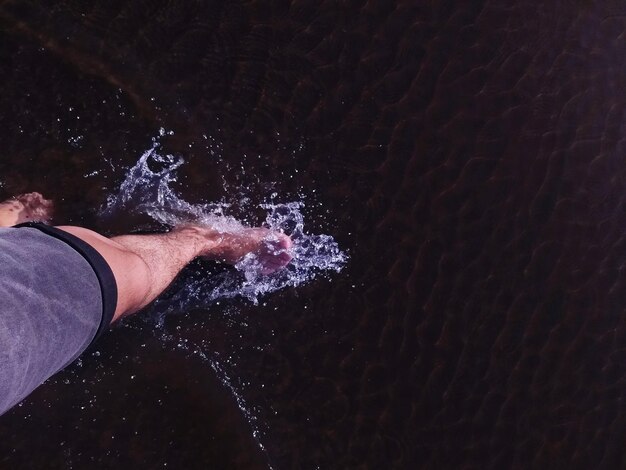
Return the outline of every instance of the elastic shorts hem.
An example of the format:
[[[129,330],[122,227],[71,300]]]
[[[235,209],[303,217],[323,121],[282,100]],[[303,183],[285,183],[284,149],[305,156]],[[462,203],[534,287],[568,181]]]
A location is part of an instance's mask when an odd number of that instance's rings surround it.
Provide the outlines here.
[[[92,268],[100,284],[103,310],[100,324],[90,346],[109,328],[115,312],[117,304],[117,285],[112,271],[109,265],[103,257],[97,250],[87,243],[74,235],[52,226],[37,222],[28,222],[21,224],[15,225],[14,228],[27,227],[35,228],[46,234],[64,242],[85,258]]]

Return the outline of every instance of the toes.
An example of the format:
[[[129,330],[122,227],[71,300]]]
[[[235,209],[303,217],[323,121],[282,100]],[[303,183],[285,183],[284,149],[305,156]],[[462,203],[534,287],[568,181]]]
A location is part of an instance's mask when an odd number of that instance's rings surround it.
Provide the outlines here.
[[[29,193],[26,193],[15,196],[15,199],[25,204],[29,204],[36,203],[42,200],[44,200],[44,198],[42,194],[37,192],[33,192]]]
[[[289,251],[292,246],[292,242],[289,236],[281,233],[273,233],[270,237],[266,238],[266,244],[275,252],[282,252]]]
[[[15,204],[18,206],[21,213],[18,222],[24,222],[34,220],[38,220],[46,222],[50,222],[52,218],[54,209],[54,205],[53,200],[45,199],[41,193],[37,192],[32,192],[18,195],[14,197]]]
[[[263,274],[270,274],[283,268],[294,258],[290,252],[291,244],[290,238],[282,235],[279,240],[266,241],[265,247],[260,255],[260,260],[263,266],[262,271]]]

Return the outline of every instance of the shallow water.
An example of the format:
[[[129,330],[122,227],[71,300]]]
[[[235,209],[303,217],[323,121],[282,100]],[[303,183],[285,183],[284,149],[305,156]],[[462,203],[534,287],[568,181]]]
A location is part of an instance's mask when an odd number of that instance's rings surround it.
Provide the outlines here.
[[[540,5],[529,0],[465,2],[200,2],[70,1],[0,0],[0,193],[39,190],[59,201],[59,219],[110,233],[161,229],[182,217],[203,214],[229,215],[253,225],[287,212],[294,223],[302,213],[305,235],[328,234],[349,258],[338,260],[339,252],[321,253],[343,266],[342,271],[312,269],[297,287],[282,281],[263,292],[241,290],[248,279],[216,264],[195,262],[149,312],[113,330],[81,361],[38,390],[22,405],[0,419],[0,465],[9,468],[88,468],[110,466],[148,468],[436,468],[623,468],[626,464],[622,450],[625,347],[624,211],[626,78],[623,7],[617,2],[571,2]],[[158,140],[160,164],[149,168],[166,176],[135,189],[121,187],[140,159]],[[207,278],[236,280],[235,294],[211,299]],[[189,285],[203,291],[189,305]]]

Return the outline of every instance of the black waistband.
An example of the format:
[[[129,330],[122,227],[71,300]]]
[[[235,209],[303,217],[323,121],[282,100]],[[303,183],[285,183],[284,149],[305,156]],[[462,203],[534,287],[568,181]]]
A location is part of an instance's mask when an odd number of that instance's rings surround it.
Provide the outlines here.
[[[36,222],[29,222],[16,225],[13,228],[28,227],[35,228],[49,235],[66,243],[85,258],[92,268],[96,275],[100,284],[102,299],[103,310],[101,322],[92,343],[98,339],[108,328],[113,318],[117,303],[117,285],[112,270],[106,261],[98,251],[90,245],[81,239],[69,233],[55,227]]]

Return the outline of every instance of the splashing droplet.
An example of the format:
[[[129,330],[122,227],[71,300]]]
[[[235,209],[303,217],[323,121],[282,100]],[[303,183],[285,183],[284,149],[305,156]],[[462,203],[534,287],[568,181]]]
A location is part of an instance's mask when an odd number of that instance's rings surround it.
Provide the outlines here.
[[[244,298],[256,304],[263,295],[288,287],[295,287],[313,279],[319,274],[326,271],[340,272],[348,259],[332,236],[310,234],[305,231],[305,222],[302,210],[306,205],[301,201],[282,203],[274,202],[278,196],[274,192],[270,197],[271,203],[258,205],[266,212],[265,226],[271,230],[285,233],[291,237],[293,244],[291,249],[292,261],[284,268],[269,275],[263,274],[255,254],[249,254],[235,265],[236,270],[230,270],[211,276],[192,276],[181,292],[169,299],[165,311],[207,307],[220,299]],[[226,214],[229,204],[221,203],[191,204],[180,197],[171,187],[177,177],[177,171],[184,163],[183,157],[158,153],[160,139],[156,138],[152,147],[145,152],[128,172],[117,193],[108,198],[106,206],[101,212],[105,216],[124,210],[148,215],[155,221],[172,227],[190,223],[209,226],[222,233],[236,233],[244,228],[243,224]]]

